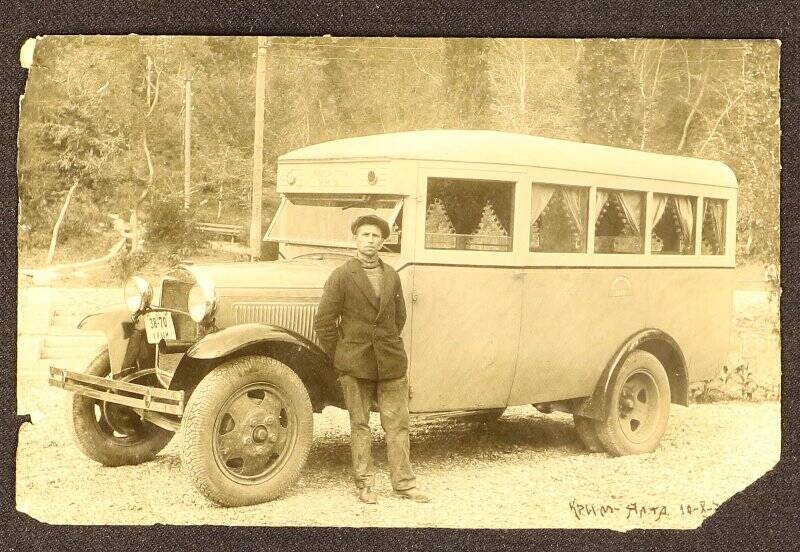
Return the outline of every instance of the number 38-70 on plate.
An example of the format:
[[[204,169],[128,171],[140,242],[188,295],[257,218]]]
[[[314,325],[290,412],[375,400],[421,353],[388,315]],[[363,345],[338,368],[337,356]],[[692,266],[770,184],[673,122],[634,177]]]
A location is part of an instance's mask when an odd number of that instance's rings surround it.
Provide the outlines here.
[[[167,311],[146,312],[143,317],[146,333],[148,343],[155,344],[159,342],[163,339],[172,340],[176,339],[175,331],[171,313]]]

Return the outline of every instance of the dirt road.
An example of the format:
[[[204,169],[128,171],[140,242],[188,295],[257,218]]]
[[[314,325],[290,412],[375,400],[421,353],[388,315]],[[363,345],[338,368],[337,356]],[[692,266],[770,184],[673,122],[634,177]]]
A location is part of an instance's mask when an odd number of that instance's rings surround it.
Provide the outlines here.
[[[775,465],[780,455],[780,409],[778,403],[734,403],[673,407],[669,428],[659,449],[653,454],[619,458],[585,452],[578,444],[569,415],[543,415],[528,407],[512,408],[496,423],[482,424],[443,420],[415,420],[412,429],[412,457],[420,484],[434,498],[430,504],[414,504],[391,497],[381,430],[374,419],[378,476],[379,505],[369,506],[358,503],[350,484],[347,413],[330,408],[315,417],[315,442],[305,471],[288,495],[269,504],[228,510],[211,505],[193,489],[181,472],[177,436],[154,462],[134,467],[105,468],[83,457],[72,443],[63,421],[67,393],[46,387],[43,376],[20,382],[21,398],[33,411],[34,423],[21,431],[18,455],[17,495],[18,509],[49,523],[108,524],[201,524],[470,527],[518,528],[523,527],[609,527],[620,529],[639,527],[696,527],[713,509]]]

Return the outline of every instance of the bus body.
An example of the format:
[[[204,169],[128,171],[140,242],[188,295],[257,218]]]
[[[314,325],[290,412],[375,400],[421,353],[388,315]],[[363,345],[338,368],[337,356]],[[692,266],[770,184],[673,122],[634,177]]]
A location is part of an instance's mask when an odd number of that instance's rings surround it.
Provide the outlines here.
[[[381,213],[400,229],[398,251],[383,256],[400,272],[410,317],[404,334],[410,358],[411,408],[416,412],[502,407],[590,396],[615,353],[641,331],[656,330],[671,338],[680,349],[688,382],[713,378],[724,364],[729,346],[735,242],[736,178],[723,163],[489,131],[422,131],[339,140],[301,149],[279,158],[278,189],[285,197],[281,212],[293,201],[339,195],[357,198],[363,194],[397,200],[401,209],[388,207]],[[312,239],[306,244],[281,226],[288,213],[279,212],[265,238],[281,241],[280,250],[286,258],[316,250]],[[577,244],[551,239],[549,246],[543,232],[531,231],[543,214],[564,212]],[[496,235],[479,241],[471,237],[488,202],[497,215]],[[667,246],[658,234],[674,230],[683,234]],[[443,210],[450,220],[449,227],[432,227]],[[571,211],[550,203],[563,203],[568,195],[577,209]],[[622,228],[604,219],[623,214]],[[353,247],[343,240],[331,246]]]

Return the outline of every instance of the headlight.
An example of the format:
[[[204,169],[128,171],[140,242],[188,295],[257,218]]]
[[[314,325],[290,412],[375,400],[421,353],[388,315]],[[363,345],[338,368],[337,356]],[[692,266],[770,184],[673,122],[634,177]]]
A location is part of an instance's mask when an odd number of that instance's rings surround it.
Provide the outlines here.
[[[153,295],[153,289],[149,282],[143,278],[136,276],[132,276],[126,282],[124,288],[124,294],[126,305],[131,313],[135,313],[145,309],[149,306]]]
[[[190,290],[188,298],[188,308],[190,316],[195,322],[200,323],[215,310],[216,304],[216,300],[214,290],[212,286],[205,284],[196,284]]]

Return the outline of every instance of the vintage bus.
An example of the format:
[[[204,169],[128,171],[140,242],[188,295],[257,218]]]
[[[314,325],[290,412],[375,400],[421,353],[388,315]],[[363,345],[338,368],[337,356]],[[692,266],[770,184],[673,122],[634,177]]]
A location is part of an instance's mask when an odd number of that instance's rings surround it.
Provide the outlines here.
[[[107,330],[110,348],[91,378],[54,369],[52,382],[77,393],[75,417],[89,416],[85,401],[122,402],[106,416],[136,411],[150,432],[184,429],[183,457],[199,490],[219,504],[246,504],[275,498],[298,474],[310,449],[312,411],[344,404],[330,359],[320,349],[311,325],[326,277],[355,251],[349,223],[361,214],[374,213],[386,219],[393,231],[381,254],[400,274],[409,315],[403,334],[409,360],[412,413],[477,413],[496,417],[508,406],[532,404],[543,411],[571,411],[580,440],[590,449],[618,455],[654,451],[666,427],[670,403],[688,404],[689,383],[714,377],[725,363],[729,346],[735,254],[736,177],[723,163],[492,131],[429,130],[342,139],[299,149],[279,157],[277,189],[283,199],[263,239],[278,243],[279,260],[273,262],[184,266],[164,276],[155,293],[141,278],[128,284],[128,310],[89,318],[84,327]],[[122,458],[100,450],[99,439],[79,439],[82,450],[97,460]],[[131,344],[132,334],[113,329],[132,320],[142,343]],[[164,435],[134,460],[141,461],[167,442]],[[155,319],[163,330],[156,334],[145,325]],[[240,431],[254,431],[232,442],[231,434]],[[95,432],[121,423],[98,423]],[[114,440],[107,435],[101,446],[114,447]],[[242,379],[249,369],[261,376]]]

